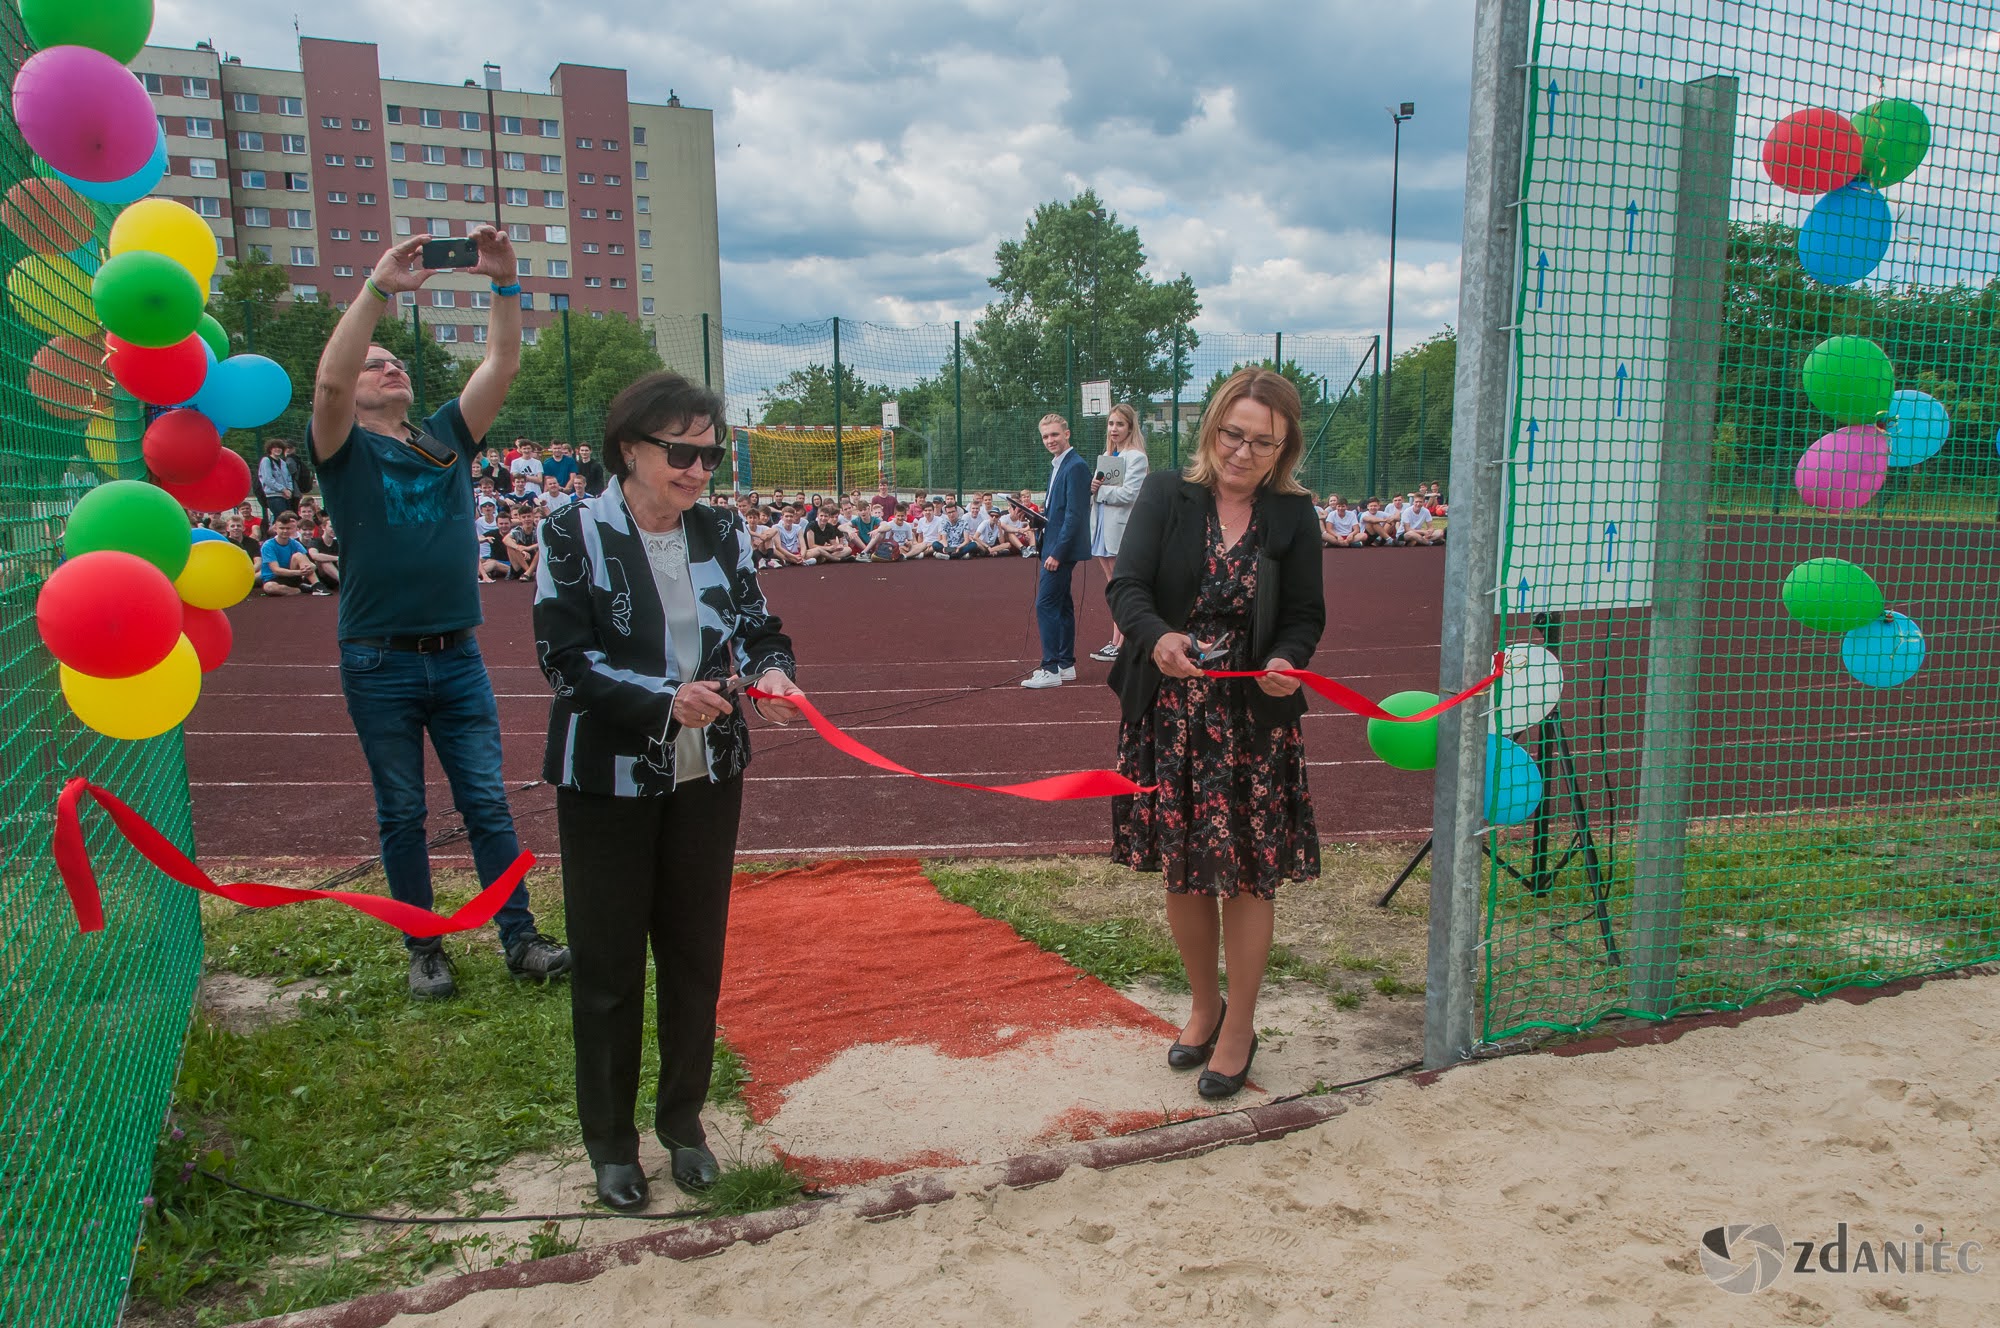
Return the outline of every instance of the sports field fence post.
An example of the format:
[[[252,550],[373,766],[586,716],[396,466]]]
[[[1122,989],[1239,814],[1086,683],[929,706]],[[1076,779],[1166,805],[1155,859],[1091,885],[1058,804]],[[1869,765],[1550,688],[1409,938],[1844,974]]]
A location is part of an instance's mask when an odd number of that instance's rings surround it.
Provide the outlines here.
[[[1074,329],[1072,325],[1066,324],[1064,328],[1065,350],[1065,391],[1063,407],[1063,414],[1068,428],[1073,432],[1075,427],[1075,362]]]
[[[710,340],[710,315],[705,310],[701,315],[701,342],[703,381],[705,387],[712,387]],[[576,442],[572,439],[572,446]]]
[[[411,324],[412,348],[410,363],[414,403],[419,417],[427,415],[423,348],[423,334],[420,306],[413,303],[411,307]]]
[[[1475,12],[1459,333],[1452,435],[1453,530],[1447,545],[1441,645],[1440,691],[1452,695],[1491,667],[1503,476],[1502,460],[1511,424],[1512,334],[1515,319],[1522,175],[1529,36],[1535,0],[1479,0]],[[1477,978],[1475,968],[1484,877],[1478,837],[1485,819],[1486,703],[1450,709],[1439,719],[1425,996],[1424,1064],[1437,1069],[1467,1058],[1475,1045]],[[1372,447],[1368,491],[1373,495],[1374,473]]]
[[[1676,348],[1677,371],[1663,383],[1661,442],[1653,541],[1652,587],[1632,870],[1631,996],[1636,1007],[1663,1016],[1675,1007],[1681,939],[1689,786],[1694,760],[1704,626],[1704,571],[1724,296],[1728,258],[1728,221],[1738,85],[1732,76],[1713,76],[1683,87],[1674,240],[1674,272],[1668,312],[1668,344]]]
[[[1283,340],[1282,331],[1274,333],[1274,351],[1272,365],[1274,371],[1282,373],[1283,366],[1282,344]]]
[[[246,353],[254,353],[256,349],[255,326],[256,305],[252,302],[244,301],[244,347]],[[260,425],[253,430],[256,451],[260,456],[263,450],[264,428]]]
[[[572,444],[577,440],[575,409],[575,386],[572,360],[569,307],[566,300],[561,311],[562,327],[565,404],[568,437]]]
[[[1379,425],[1381,410],[1382,365],[1381,358],[1381,339],[1379,335],[1372,339],[1371,351],[1373,371],[1371,375],[1367,432],[1366,475],[1364,506],[1366,498],[1376,496],[1379,452]]]
[[[1425,481],[1424,451],[1427,408],[1427,390],[1428,362],[1420,367],[1419,408],[1416,434],[1415,483],[1421,486]]]
[[[843,438],[843,380],[844,376],[840,345],[840,320],[837,316],[832,319],[833,390],[834,402],[834,488],[837,494],[844,491]]]
[[[1177,323],[1173,329],[1172,360],[1171,374],[1172,378],[1172,391],[1169,428],[1170,446],[1170,463],[1174,469],[1179,470],[1181,362],[1182,327]]]
[[[953,383],[954,405],[954,432],[957,463],[957,495],[961,505],[964,500],[964,461],[965,457],[962,400],[962,355],[961,322],[953,321]]]

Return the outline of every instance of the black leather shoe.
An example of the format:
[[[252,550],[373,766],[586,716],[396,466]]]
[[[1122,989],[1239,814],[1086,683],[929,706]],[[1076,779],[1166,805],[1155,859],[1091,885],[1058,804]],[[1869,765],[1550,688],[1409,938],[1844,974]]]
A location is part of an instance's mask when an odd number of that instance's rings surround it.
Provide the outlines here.
[[[632,1211],[644,1208],[649,1200],[648,1181],[642,1168],[636,1164],[605,1164],[595,1167],[597,1198],[607,1207],[620,1211]]]
[[[1170,1047],[1167,1054],[1168,1065],[1175,1070],[1188,1070],[1204,1064],[1212,1053],[1227,1011],[1227,1003],[1224,997],[1216,1024],[1208,1040],[1201,1045],[1189,1045],[1176,1041]]]
[[[1254,1034],[1243,1069],[1235,1075],[1225,1075],[1210,1069],[1204,1070],[1198,1082],[1198,1090],[1201,1098],[1213,1100],[1226,1098],[1237,1094],[1243,1087],[1248,1078],[1258,1046],[1258,1039]]]
[[[719,1179],[719,1169],[714,1155],[705,1147],[674,1147],[671,1151],[671,1173],[676,1185],[686,1192],[700,1194],[710,1189]]]

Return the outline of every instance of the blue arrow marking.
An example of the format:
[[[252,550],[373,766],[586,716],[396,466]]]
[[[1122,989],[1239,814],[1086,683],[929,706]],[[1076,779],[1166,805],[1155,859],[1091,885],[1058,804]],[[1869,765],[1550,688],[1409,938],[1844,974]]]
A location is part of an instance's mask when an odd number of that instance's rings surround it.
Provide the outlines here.
[[[1620,362],[1616,371],[1615,398],[1615,416],[1622,416],[1623,408],[1623,392],[1628,373],[1626,365]]]
[[[1538,257],[1536,261],[1536,291],[1535,304],[1537,308],[1541,308],[1543,304],[1546,273],[1550,265],[1550,261],[1545,251],[1538,251]]]
[[[1530,587],[1529,577],[1523,575],[1519,583],[1519,592],[1520,606],[1525,609],[1529,597]]]
[[[1625,252],[1631,253],[1634,249],[1636,222],[1640,209],[1635,201],[1630,201],[1625,210],[1627,223]]]
[[[1618,528],[1616,522],[1607,522],[1605,529],[1605,536],[1607,543],[1605,558],[1605,570],[1610,571],[1613,565]]]
[[[1549,82],[1547,89],[1549,100],[1549,111],[1552,117],[1560,110],[1559,100],[1561,89],[1553,76]]]
[[[1527,423],[1526,430],[1527,437],[1526,458],[1526,469],[1531,474],[1534,468],[1535,442],[1539,427],[1535,419],[1531,416]]]

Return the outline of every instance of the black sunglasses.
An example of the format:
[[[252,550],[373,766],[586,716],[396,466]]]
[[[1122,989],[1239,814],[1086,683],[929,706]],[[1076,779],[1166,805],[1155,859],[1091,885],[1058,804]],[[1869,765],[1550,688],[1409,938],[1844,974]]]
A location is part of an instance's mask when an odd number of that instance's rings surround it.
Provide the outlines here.
[[[650,435],[642,435],[643,439],[661,448],[666,452],[668,464],[677,469],[689,469],[699,462],[710,472],[717,470],[727,456],[727,450],[719,444],[699,445],[677,441],[664,440]]]

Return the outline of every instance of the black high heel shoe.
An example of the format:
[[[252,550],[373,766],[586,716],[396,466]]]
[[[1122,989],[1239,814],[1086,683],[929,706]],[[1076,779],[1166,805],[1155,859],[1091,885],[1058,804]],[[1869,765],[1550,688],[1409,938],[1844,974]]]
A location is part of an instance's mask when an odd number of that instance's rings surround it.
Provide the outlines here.
[[[1210,1069],[1204,1070],[1198,1082],[1198,1092],[1202,1098],[1212,1100],[1227,1098],[1236,1094],[1242,1089],[1249,1076],[1258,1046],[1258,1038],[1253,1034],[1248,1056],[1241,1071],[1233,1075],[1225,1075]]]
[[[1169,1048],[1167,1058],[1170,1068],[1177,1070],[1188,1070],[1204,1064],[1212,1053],[1227,1012],[1227,1002],[1225,997],[1215,1026],[1206,1042],[1199,1045],[1190,1045],[1176,1041]]]

